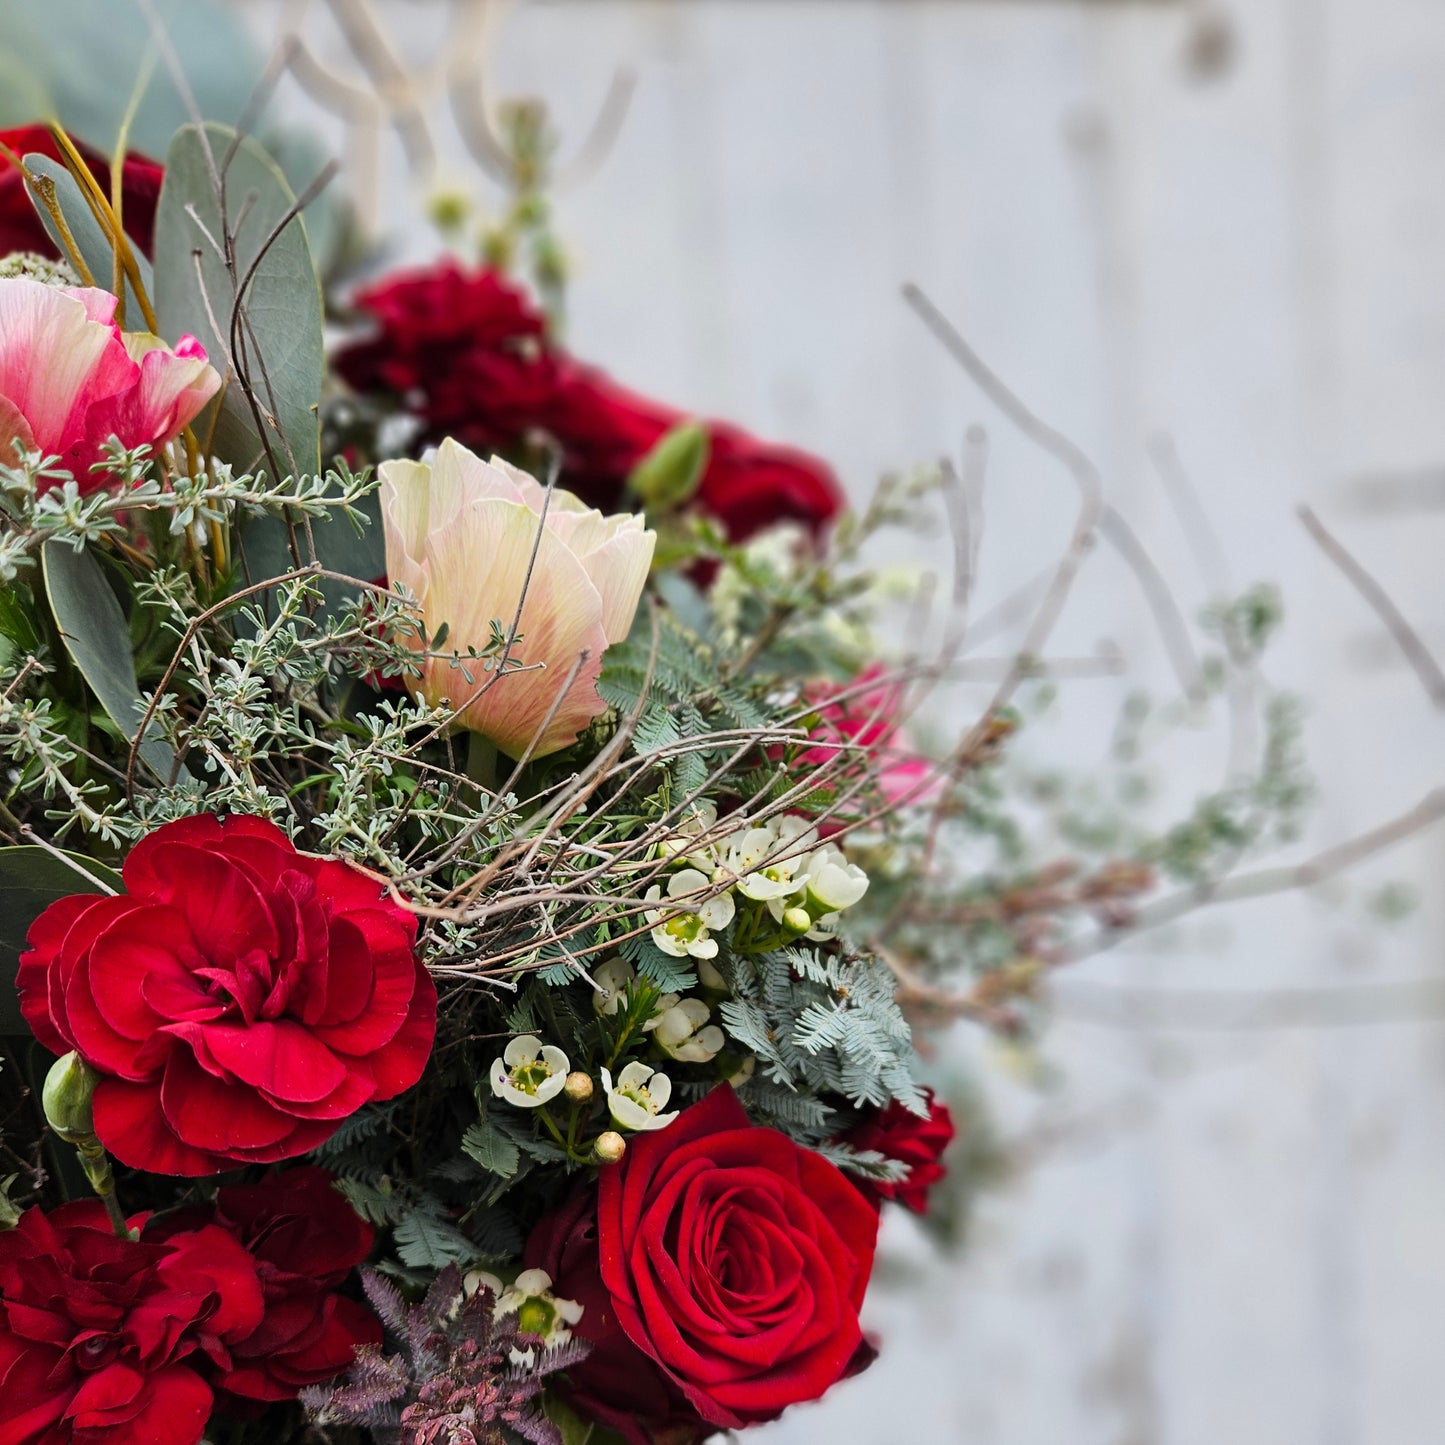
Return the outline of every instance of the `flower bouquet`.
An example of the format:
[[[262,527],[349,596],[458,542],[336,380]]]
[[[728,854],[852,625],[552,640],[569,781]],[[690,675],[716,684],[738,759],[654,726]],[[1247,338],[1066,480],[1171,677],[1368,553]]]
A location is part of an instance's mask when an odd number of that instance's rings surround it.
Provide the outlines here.
[[[562,348],[552,306],[561,280],[538,182],[539,115],[520,107],[505,140],[518,190],[482,254],[356,285],[319,276],[302,213],[320,187],[295,192],[254,136],[197,120],[177,132],[161,162],[92,149],[57,124],[0,134],[0,750],[10,764],[0,814],[6,976],[0,982],[0,1440],[7,1445],[194,1445],[194,1441],[693,1442],[772,1419],[869,1365],[878,1348],[859,1324],[884,1207],[926,1211],[955,1128],[914,1049],[914,1028],[965,1017],[1015,1040],[1031,1029],[1046,968],[1120,936],[1162,877],[1199,885],[1288,830],[1302,800],[1291,710],[1269,698],[1260,767],[1161,834],[1116,829],[1042,863],[1020,840],[1045,795],[1011,793],[1004,766],[1046,639],[1104,512],[1086,487],[1075,537],[1017,654],[953,739],[924,752],[908,721],[968,650],[962,627],[892,659],[879,639],[889,591],[864,560],[868,539],[938,501],[961,537],[955,601],[968,600],[969,480],[946,465],[893,481],[855,515],[825,463],[630,393]],[[1256,660],[1275,612],[1259,592],[1216,614],[1213,692]]]

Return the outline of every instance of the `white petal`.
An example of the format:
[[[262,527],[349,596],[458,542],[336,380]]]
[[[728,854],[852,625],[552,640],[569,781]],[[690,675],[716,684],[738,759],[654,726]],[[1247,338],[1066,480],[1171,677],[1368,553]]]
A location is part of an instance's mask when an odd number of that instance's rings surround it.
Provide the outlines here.
[[[543,1050],[542,1040],[532,1035],[521,1035],[510,1041],[505,1050],[503,1058],[510,1069],[534,1061]]]

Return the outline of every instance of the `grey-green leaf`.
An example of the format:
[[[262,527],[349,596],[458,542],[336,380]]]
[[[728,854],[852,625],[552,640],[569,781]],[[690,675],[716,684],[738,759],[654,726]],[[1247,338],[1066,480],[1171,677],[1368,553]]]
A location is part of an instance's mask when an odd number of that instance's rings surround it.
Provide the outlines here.
[[[183,126],[170,145],[157,213],[155,237],[156,309],[163,336],[194,333],[227,378],[211,440],[214,454],[240,471],[270,470],[268,451],[280,472],[291,475],[315,474],[320,466],[319,406],[323,371],[322,296],[303,221],[295,215],[272,237],[294,203],[294,195],[273,158],[252,137],[239,138],[226,126]],[[253,409],[237,377],[237,362],[249,377],[257,406]],[[196,422],[197,435],[206,436],[212,414],[210,409]],[[238,298],[244,308],[233,326]]]
[[[121,877],[111,869],[79,855],[67,854],[78,866],[72,869],[62,858],[39,846],[0,847],[0,1035],[29,1032],[20,1012],[14,982],[19,956],[26,946],[26,934],[37,917],[58,898],[79,893],[100,893],[102,883],[120,892],[123,886]]]
[[[488,1120],[484,1119],[468,1128],[460,1144],[463,1152],[485,1170],[505,1178],[511,1178],[516,1174],[520,1161],[520,1152],[516,1144]]]
[[[96,219],[81,193],[79,186],[63,164],[43,155],[32,153],[23,158],[28,169],[53,184],[55,197],[73,239],[96,285],[105,290],[112,290],[114,282],[114,251],[108,236]],[[143,312],[128,277],[124,283],[126,329],[136,331],[146,330]],[[32,201],[45,228],[64,256],[66,248],[47,208],[41,203],[31,189]],[[142,284],[149,295],[153,287],[151,265],[137,247],[132,246]],[[176,337],[162,338],[173,342]]]
[[[76,551],[64,542],[52,541],[43,547],[43,566],[47,596],[67,650],[106,712],[128,738],[134,740],[144,714],[135,671],[128,626],[116,596],[107,583],[97,560],[88,550]],[[159,780],[170,782],[174,771],[178,781],[188,776],[183,768],[178,768],[174,751],[161,735],[158,725],[152,721],[138,754]]]

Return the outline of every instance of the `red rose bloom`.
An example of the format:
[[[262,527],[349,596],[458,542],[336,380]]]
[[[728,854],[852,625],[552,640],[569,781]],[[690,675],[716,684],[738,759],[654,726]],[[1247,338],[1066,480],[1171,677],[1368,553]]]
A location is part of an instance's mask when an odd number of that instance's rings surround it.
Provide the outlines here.
[[[846,1134],[846,1142],[858,1151],[873,1151],[909,1165],[908,1179],[898,1183],[858,1180],[860,1187],[877,1198],[895,1200],[919,1215],[927,1213],[929,1189],[947,1175],[941,1159],[956,1133],[948,1106],[937,1099],[931,1090],[925,1090],[930,1112],[925,1120],[895,1102]]]
[[[74,1048],[102,1077],[94,1096],[95,1129],[103,1144],[123,1163],[155,1173],[192,1176],[291,1157],[316,1147],[365,1102],[393,1097],[417,1082],[427,1060],[435,1032],[436,989],[414,953],[416,918],[387,898],[377,882],[346,862],[300,854],[276,825],[254,817],[198,815],[162,826],[133,847],[123,866],[126,896],[68,896],[51,905],[32,925],[16,979],[22,1010],[42,1044],[58,1053]]]
[[[35,1207],[25,1212],[15,1229],[0,1234],[0,1439],[8,1445],[189,1445],[201,1439],[212,1407],[212,1391],[200,1372],[227,1361],[230,1344],[254,1330],[262,1317],[262,1293],[251,1258],[231,1236],[214,1226],[186,1232],[160,1243],[117,1238],[99,1202],[65,1204],[47,1216]]]
[[[466,272],[449,260],[433,268],[399,274],[357,294],[354,305],[380,325],[374,336],[342,348],[335,358],[336,369],[357,392],[396,392],[424,424],[424,441],[437,442],[450,435],[474,451],[515,451],[540,434],[547,434],[563,451],[560,483],[596,508],[616,510],[629,474],[663,436],[688,415],[620,387],[604,373],[576,361],[547,343],[544,320],[519,287],[494,271]],[[841,511],[844,495],[828,466],[801,451],[766,444],[725,423],[709,424],[711,448],[695,505],[721,522],[736,542],[779,522],[796,521],[816,536]]]
[[[705,1438],[710,1429],[732,1429],[775,1418],[790,1404],[818,1398],[867,1351],[857,1317],[872,1265],[878,1215],[834,1166],[776,1131],[751,1125],[730,1086],[720,1086],[663,1131],[633,1137],[622,1163],[601,1171],[594,1225],[578,1204],[537,1228],[527,1246],[526,1263],[553,1272],[556,1292],[585,1304],[577,1334],[593,1343],[592,1354],[570,1373],[578,1403],[637,1444]],[[588,1268],[595,1248],[597,1273],[589,1289]]]
[[[60,254],[45,229],[27,193],[19,170],[0,157],[0,256],[24,250],[57,260]],[[126,234],[148,257],[152,251],[155,213],[164,174],[163,166],[141,155],[128,153],[122,165],[122,221]],[[22,158],[38,153],[57,161],[61,159],[60,149],[47,127],[36,125],[0,131],[0,142]],[[111,167],[99,153],[80,142],[75,144],[107,198],[111,193]]]
[[[210,1378],[219,1389],[256,1401],[294,1400],[301,1388],[346,1373],[359,1346],[382,1344],[381,1324],[369,1309],[335,1292],[350,1272],[369,1255],[375,1232],[333,1187],[333,1176],[321,1169],[305,1165],[271,1177],[257,1185],[221,1188],[213,1207],[185,1210],[164,1220],[157,1231],[162,1239],[203,1224],[214,1224],[233,1236],[254,1258],[264,1301],[264,1314],[256,1330],[232,1344],[230,1366],[215,1370]]]

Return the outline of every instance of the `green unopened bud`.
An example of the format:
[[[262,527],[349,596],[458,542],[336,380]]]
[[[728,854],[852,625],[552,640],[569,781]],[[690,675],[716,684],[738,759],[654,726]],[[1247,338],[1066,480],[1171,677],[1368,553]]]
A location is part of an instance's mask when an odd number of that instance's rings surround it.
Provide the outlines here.
[[[661,438],[638,464],[628,479],[628,489],[640,499],[649,517],[674,511],[691,499],[699,486],[708,461],[710,443],[707,431],[700,423],[690,422],[675,427]]]
[[[791,907],[784,912],[782,920],[783,925],[790,933],[801,934],[808,932],[813,926],[812,919],[807,909],[802,907]]]
[[[613,1131],[607,1131],[598,1137],[594,1145],[594,1152],[598,1161],[603,1164],[614,1164],[620,1162],[626,1151],[626,1141],[620,1133]]]
[[[19,1177],[19,1174],[12,1174],[0,1182],[0,1231],[14,1228],[18,1223],[22,1212],[9,1197],[9,1191]]]
[[[594,1085],[591,1076],[582,1071],[574,1071],[567,1076],[563,1091],[567,1098],[577,1104],[584,1104],[592,1099],[594,1092]]]
[[[60,1058],[50,1069],[43,1088],[42,1099],[44,1112],[52,1130],[66,1143],[77,1144],[94,1137],[92,1098],[98,1080],[94,1071],[73,1051]]]

